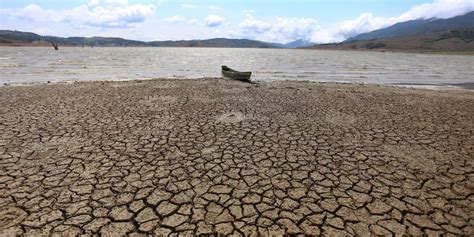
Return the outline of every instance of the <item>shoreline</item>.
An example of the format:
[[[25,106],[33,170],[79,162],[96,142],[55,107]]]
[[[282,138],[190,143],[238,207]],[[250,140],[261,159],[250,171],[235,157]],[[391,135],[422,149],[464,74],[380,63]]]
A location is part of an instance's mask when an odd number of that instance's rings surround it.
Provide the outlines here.
[[[466,91],[470,91],[474,92],[474,83],[466,83],[444,84],[431,84],[409,83],[384,83],[380,84],[374,83],[346,82],[332,81],[322,81],[300,80],[260,80],[256,81],[251,81],[260,84],[285,82],[289,83],[294,82],[300,83],[317,84],[333,84],[337,85],[341,84],[358,85],[376,86],[389,87],[394,87],[414,89],[419,89],[441,91],[459,90]],[[53,81],[39,82],[13,83],[4,83],[0,84],[0,88],[3,87],[28,86],[45,85],[65,84],[86,83],[98,83],[121,82],[137,82],[139,83],[148,81],[177,80],[221,80],[231,80],[223,77],[203,77],[201,78],[159,78],[139,79],[127,80],[129,79],[119,80],[87,80],[79,81],[75,80],[65,81]]]
[[[330,48],[313,48],[309,47],[289,48],[276,48],[254,47],[256,48],[248,47],[190,47],[168,46],[94,46],[91,48],[213,48],[236,49],[270,49],[293,50],[303,50],[326,51],[336,51],[359,52],[389,53],[399,53],[422,54],[444,55],[465,56],[474,56],[474,51],[470,50],[465,51],[461,50],[456,51],[438,50],[440,51],[435,50],[411,49],[372,49],[374,50],[366,49],[354,49],[346,48],[348,49]],[[0,47],[15,48],[51,48],[54,50],[50,44],[40,45],[1,45],[0,43]],[[90,49],[90,46],[70,45],[59,45],[60,47],[69,48],[79,48]]]
[[[346,48],[348,49],[328,48],[297,48],[300,49],[306,50],[325,51],[336,51],[359,52],[363,52],[386,53],[400,53],[419,54],[423,54],[442,55],[465,56],[474,56],[474,51],[470,50],[462,51],[453,51],[439,50],[441,51],[433,50],[425,50],[409,49],[403,50],[405,49],[371,49],[373,50],[367,49],[352,49]]]

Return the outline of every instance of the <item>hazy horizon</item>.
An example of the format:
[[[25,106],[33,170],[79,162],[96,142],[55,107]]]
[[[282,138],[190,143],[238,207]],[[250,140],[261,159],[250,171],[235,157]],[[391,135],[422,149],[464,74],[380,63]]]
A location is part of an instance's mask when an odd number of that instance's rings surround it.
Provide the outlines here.
[[[182,40],[197,40],[217,38],[245,39],[279,43],[286,43],[301,39],[317,43],[339,42],[356,35],[389,26],[399,22],[423,18],[448,18],[466,13],[474,10],[474,0],[441,0],[387,1],[361,0],[329,1],[323,0],[317,1],[297,0],[290,3],[285,1],[229,1],[225,3],[217,1],[121,0],[73,0],[65,3],[57,0],[4,0],[0,6],[1,29],[32,32],[43,35],[66,37],[76,36],[81,37],[117,37],[134,40],[145,41]]]

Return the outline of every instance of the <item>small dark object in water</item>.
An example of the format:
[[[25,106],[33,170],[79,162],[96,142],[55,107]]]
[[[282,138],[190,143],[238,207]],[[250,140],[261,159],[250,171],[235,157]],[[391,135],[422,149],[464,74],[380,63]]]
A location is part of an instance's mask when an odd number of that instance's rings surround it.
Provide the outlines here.
[[[51,43],[55,50],[58,50],[58,44],[53,42],[51,42]]]
[[[224,65],[223,67],[222,65],[222,74],[226,77],[231,79],[243,81],[248,82],[250,82],[250,79],[252,72],[242,72],[236,71]]]

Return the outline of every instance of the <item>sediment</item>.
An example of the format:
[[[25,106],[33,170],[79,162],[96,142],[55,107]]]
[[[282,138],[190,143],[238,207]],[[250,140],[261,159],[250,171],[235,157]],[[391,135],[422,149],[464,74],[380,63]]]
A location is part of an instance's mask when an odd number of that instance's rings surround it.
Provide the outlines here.
[[[474,93],[467,91],[435,91],[367,85],[323,84],[295,82],[274,82],[255,85],[226,80],[151,80],[124,82],[98,82],[0,87],[0,235],[82,234],[97,235],[151,234],[156,235],[180,234],[271,235],[285,234],[342,235],[439,234],[474,235]]]

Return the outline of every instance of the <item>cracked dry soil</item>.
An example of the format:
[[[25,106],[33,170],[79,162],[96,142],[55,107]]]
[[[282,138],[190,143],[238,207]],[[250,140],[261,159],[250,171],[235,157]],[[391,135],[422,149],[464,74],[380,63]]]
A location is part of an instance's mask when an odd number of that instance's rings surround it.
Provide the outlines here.
[[[128,234],[144,235],[195,234],[256,235],[303,234],[346,235],[435,234],[474,235],[474,170],[473,165],[474,93],[464,91],[432,91],[361,85],[316,84],[292,82],[266,83],[257,86],[230,81],[210,80],[158,80],[135,82],[103,82],[7,87],[0,87],[0,235],[75,235],[80,234],[114,236]]]

